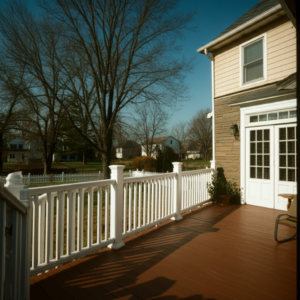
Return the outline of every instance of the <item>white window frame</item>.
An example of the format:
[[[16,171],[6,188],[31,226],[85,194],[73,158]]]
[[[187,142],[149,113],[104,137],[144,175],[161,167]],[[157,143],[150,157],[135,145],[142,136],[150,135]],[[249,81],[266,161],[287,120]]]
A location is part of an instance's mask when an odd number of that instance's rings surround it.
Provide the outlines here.
[[[267,81],[267,34],[265,33],[263,34],[258,36],[240,45],[240,87],[245,87],[263,82]],[[248,83],[243,84],[244,70],[244,64],[243,66],[244,58],[244,48],[249,45],[261,39],[262,39],[263,41],[263,78],[261,79],[255,80]]]

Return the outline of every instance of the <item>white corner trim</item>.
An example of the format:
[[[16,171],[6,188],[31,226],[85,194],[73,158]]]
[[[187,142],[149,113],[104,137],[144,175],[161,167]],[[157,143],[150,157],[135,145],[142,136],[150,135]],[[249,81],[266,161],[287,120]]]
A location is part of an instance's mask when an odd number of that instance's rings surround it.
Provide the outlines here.
[[[281,10],[282,10],[282,8],[281,4],[279,4],[250,20],[240,26],[225,34],[205,45],[197,49],[198,54],[199,53],[203,53],[204,49],[208,49],[213,46],[226,39],[227,39],[232,36],[252,25]]]
[[[264,33],[248,41],[241,44],[239,48],[240,55],[239,59],[240,65],[240,88],[248,87],[249,86],[263,82],[267,81],[267,33]],[[243,61],[244,53],[243,51],[244,47],[259,40],[263,38],[263,78],[256,81],[253,81],[249,83],[243,84]]]

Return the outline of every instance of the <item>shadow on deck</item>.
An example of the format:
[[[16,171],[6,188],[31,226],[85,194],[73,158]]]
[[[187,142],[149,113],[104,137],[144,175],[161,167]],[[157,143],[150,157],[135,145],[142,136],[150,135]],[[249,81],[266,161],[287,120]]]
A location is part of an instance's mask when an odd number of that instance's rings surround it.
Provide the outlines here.
[[[175,300],[180,299],[198,300],[229,299],[296,299],[296,240],[277,245],[273,237],[275,218],[281,211],[247,205],[242,206],[234,205],[224,206],[209,205],[186,215],[182,220],[177,222],[173,221],[126,240],[124,248],[117,250],[103,249],[84,258],[74,261],[59,268],[31,279],[31,300],[40,299],[147,299]],[[292,229],[282,226],[279,237],[290,234]]]

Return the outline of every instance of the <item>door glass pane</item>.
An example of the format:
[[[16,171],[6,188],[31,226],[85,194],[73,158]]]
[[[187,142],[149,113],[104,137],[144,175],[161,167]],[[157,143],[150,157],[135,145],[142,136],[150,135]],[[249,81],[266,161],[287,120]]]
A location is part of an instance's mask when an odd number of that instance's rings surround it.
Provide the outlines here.
[[[283,119],[288,118],[288,112],[279,112],[279,119]]]
[[[250,131],[250,141],[255,141],[255,131]]]
[[[257,166],[262,166],[262,155],[257,155]]]
[[[295,153],[295,142],[294,141],[292,142],[288,142],[288,153]]]
[[[286,140],[286,128],[280,128],[279,131],[279,140]]]
[[[256,168],[255,167],[251,167],[250,170],[250,178],[256,178],[256,175],[255,172],[256,174],[255,170]]]
[[[288,134],[288,139],[291,140],[295,139],[295,128],[293,127],[289,127],[291,128],[287,128]]]
[[[264,141],[269,141],[269,137],[270,133],[269,135],[269,130],[264,130]]]
[[[264,155],[264,166],[270,166],[270,159],[269,155]]]
[[[288,167],[295,167],[296,166],[295,161],[295,155],[288,155]]]
[[[262,172],[263,168],[259,167],[257,169],[257,177],[258,179],[262,179]]]
[[[256,156],[254,155],[250,155],[250,165],[254,165],[255,167],[256,163]]]
[[[286,169],[279,169],[279,180],[282,181],[286,181]]]
[[[268,168],[264,168],[264,179],[270,179],[270,169]]]
[[[282,167],[286,167],[286,155],[280,155],[279,158],[279,166]]]
[[[262,143],[257,143],[257,153],[262,153]]]
[[[269,149],[270,151],[269,147],[270,149],[269,145],[269,142],[265,142],[264,145],[264,153],[266,154],[270,152]]]
[[[297,168],[296,161],[296,141],[297,143],[296,135],[297,127],[288,127],[284,128],[279,128],[279,154],[280,152],[279,159],[279,181],[285,181],[296,182],[296,172]],[[286,155],[288,153],[291,155]]]
[[[250,153],[255,153],[256,152],[255,149],[255,143],[251,143],[250,146]]]
[[[286,142],[279,142],[279,153],[286,153]]]
[[[257,141],[262,141],[262,130],[258,130],[257,133]]]
[[[267,121],[267,114],[263,115],[260,115],[259,117],[259,121]]]

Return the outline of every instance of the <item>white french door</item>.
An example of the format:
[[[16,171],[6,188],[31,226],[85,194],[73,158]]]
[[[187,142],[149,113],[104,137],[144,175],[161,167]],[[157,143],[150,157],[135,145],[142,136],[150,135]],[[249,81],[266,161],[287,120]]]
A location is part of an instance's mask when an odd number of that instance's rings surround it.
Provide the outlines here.
[[[286,210],[287,203],[287,199],[281,197],[277,194],[290,193],[297,194],[297,128],[297,124],[290,124],[288,125],[279,125],[275,126],[275,171],[275,209]]]
[[[273,126],[263,126],[265,127],[246,128],[246,196],[246,202],[249,204],[271,208],[275,207],[274,206],[274,163],[273,165],[274,157],[274,147],[272,146],[274,133],[274,129]]]
[[[246,193],[245,197],[248,204],[283,210],[286,210],[287,199],[278,196],[278,194],[285,193],[297,193],[297,142],[297,124],[292,124],[278,125],[246,128]]]

